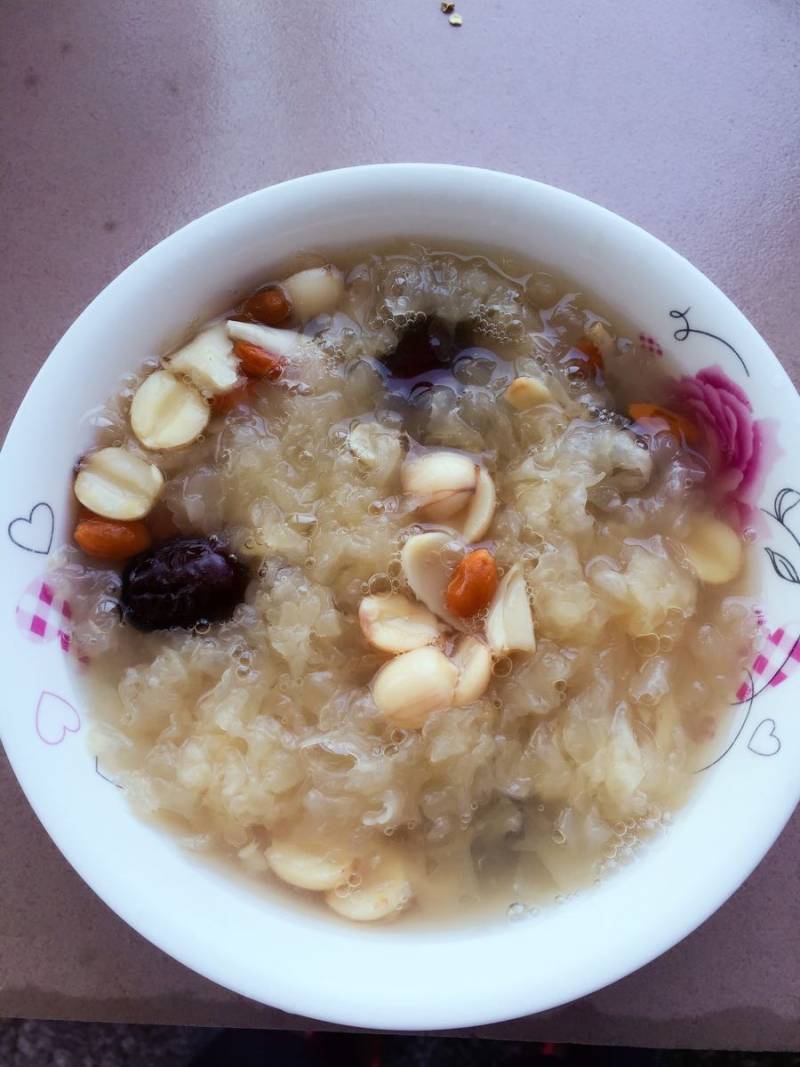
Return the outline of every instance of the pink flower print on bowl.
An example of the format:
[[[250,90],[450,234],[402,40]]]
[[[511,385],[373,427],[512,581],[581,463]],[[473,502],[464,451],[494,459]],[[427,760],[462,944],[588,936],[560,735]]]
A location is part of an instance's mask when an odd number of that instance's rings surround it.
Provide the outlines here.
[[[741,526],[753,521],[758,497],[762,487],[767,466],[780,454],[771,420],[754,420],[752,406],[745,392],[728,377],[720,367],[715,365],[692,376],[683,376],[676,385],[675,408],[698,427],[701,434],[699,449],[708,460],[714,485],[724,504]]]
[[[651,335],[643,332],[638,335],[639,346],[644,355],[659,357],[663,357],[663,349],[659,342]]]

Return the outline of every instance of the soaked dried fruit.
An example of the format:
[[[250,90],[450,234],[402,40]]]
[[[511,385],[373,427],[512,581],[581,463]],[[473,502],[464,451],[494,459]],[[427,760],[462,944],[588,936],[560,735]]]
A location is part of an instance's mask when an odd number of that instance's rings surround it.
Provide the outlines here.
[[[89,454],[83,461],[74,483],[74,491],[79,502],[95,514],[109,519],[124,520],[142,519],[151,510],[163,487],[164,479],[159,469],[120,447],[108,447]]]
[[[485,643],[473,635],[464,635],[458,640],[451,658],[459,673],[453,699],[454,706],[459,707],[465,706],[479,699],[485,692],[491,679],[493,659],[491,652]]]
[[[552,394],[546,385],[538,379],[526,376],[522,376],[515,379],[507,388],[504,393],[504,398],[515,410],[524,411],[543,403],[552,401]]]
[[[213,395],[226,392],[235,386],[238,376],[238,367],[232,351],[233,347],[223,323],[219,323],[209,329],[202,332],[186,345],[164,361],[165,367],[174,374],[185,376],[194,385],[204,393]]]
[[[112,560],[127,559],[146,550],[151,545],[151,534],[145,523],[139,520],[129,521],[112,520],[88,513],[79,520],[73,535],[76,542],[87,555],[97,558]]]
[[[467,618],[476,614],[488,606],[495,594],[498,583],[498,572],[494,557],[487,549],[478,549],[467,554],[457,565],[446,589],[445,602],[449,611],[462,618]]]
[[[679,443],[695,444],[699,439],[699,432],[695,424],[688,419],[669,409],[652,403],[640,402],[630,404],[628,410],[630,416],[636,424],[637,428],[646,435],[655,435],[659,433],[668,433]]]
[[[291,302],[285,291],[279,285],[269,285],[255,293],[247,299],[242,307],[242,314],[254,321],[267,326],[275,327],[281,325],[291,316],[292,310]]]
[[[570,373],[576,377],[588,379],[593,379],[602,375],[604,367],[602,353],[596,344],[585,336],[571,348],[565,362]]]
[[[254,377],[263,377],[273,381],[279,378],[285,365],[285,359],[271,353],[264,348],[249,342],[237,340],[233,348],[234,355],[238,358],[242,369],[245,373]]]
[[[521,565],[516,563],[506,574],[500,583],[489,611],[486,626],[487,640],[492,651],[497,655],[503,655],[512,651],[534,651],[536,646],[533,619],[527,587]]]
[[[404,491],[417,499],[417,510],[422,517],[432,521],[442,521],[456,515],[467,507],[476,488],[478,467],[469,457],[457,452],[432,450],[417,453],[408,457],[401,468],[401,481]]]
[[[123,573],[121,599],[124,616],[135,628],[146,631],[178,627],[190,628],[201,622],[214,622],[228,619],[243,598],[248,579],[247,570],[240,561],[215,540],[198,537],[174,538],[132,559]]]
[[[342,849],[333,849],[321,843],[300,843],[291,839],[285,840],[275,839],[265,852],[266,859],[273,872],[284,881],[296,887],[312,891],[326,891],[346,882],[352,866],[352,859],[342,853]]]
[[[387,652],[400,653],[431,644],[440,636],[442,629],[437,619],[426,607],[399,594],[384,596],[368,596],[363,599],[359,607],[359,623],[366,639],[375,647]]]
[[[213,415],[221,415],[226,414],[238,406],[249,404],[254,396],[256,383],[255,379],[246,379],[227,392],[213,397],[211,401],[211,410]]]
[[[445,561],[445,555],[453,541],[451,534],[440,531],[430,531],[410,536],[401,550],[401,566],[409,587],[416,597],[433,613],[457,628],[464,626],[459,618],[448,611],[445,602],[445,595],[450,576],[452,564]]]
[[[210,418],[210,405],[196,388],[167,371],[156,371],[143,381],[134,395],[130,412],[131,426],[135,435],[144,447],[153,450],[167,450],[184,446],[192,442],[203,432]]]
[[[403,453],[403,439],[397,430],[384,427],[374,422],[364,422],[356,425],[348,434],[347,443],[349,449],[358,460],[369,470],[380,470],[389,478],[394,474],[401,461]]]
[[[328,266],[307,269],[292,275],[283,282],[284,288],[291,301],[294,313],[304,323],[319,315],[333,312],[344,294],[344,279],[342,273],[336,267]]]
[[[362,878],[359,887],[341,894],[335,891],[326,893],[325,899],[330,908],[343,917],[352,921],[375,921],[395,916],[411,901],[413,892],[404,861],[400,854],[386,851],[378,864],[357,864],[356,869]]]
[[[432,371],[448,369],[452,366],[457,350],[453,332],[448,325],[435,317],[420,320],[405,328],[401,334],[394,350],[381,359],[393,377],[403,379],[414,378]]]
[[[459,530],[465,542],[470,543],[478,541],[485,536],[491,526],[496,506],[496,492],[494,482],[491,476],[483,466],[477,468],[476,488],[463,514],[457,517],[454,527]]]
[[[226,325],[229,337],[236,341],[242,341],[264,349],[274,357],[281,358],[287,358],[297,351],[304,339],[303,335],[294,330],[284,329],[279,329],[254,323],[241,322],[236,320],[229,320]]]
[[[693,528],[684,545],[688,559],[700,580],[712,584],[723,584],[733,580],[740,572],[743,565],[744,551],[743,543],[736,531],[720,520],[712,516],[704,516]]]
[[[596,321],[586,329],[585,334],[587,339],[600,353],[604,360],[610,357],[615,352],[615,343],[613,337],[601,321]]]
[[[431,713],[451,708],[459,670],[439,649],[428,646],[404,653],[395,657],[378,672],[372,683],[373,698],[378,709],[385,717],[399,727],[415,729],[421,727]]]

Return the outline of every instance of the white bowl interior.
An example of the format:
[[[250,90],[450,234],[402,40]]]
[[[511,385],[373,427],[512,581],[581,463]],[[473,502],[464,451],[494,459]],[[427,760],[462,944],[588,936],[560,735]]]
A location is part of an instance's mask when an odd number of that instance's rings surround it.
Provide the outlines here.
[[[147,938],[194,969],[232,989],[284,1009],[347,1024],[393,1029],[420,1029],[475,1025],[549,1008],[596,989],[647,962],[696,927],[740,884],[780,831],[800,795],[792,757],[800,741],[796,681],[763,693],[738,741],[705,778],[672,829],[620,874],[529,921],[443,928],[357,928],[304,911],[277,894],[264,893],[181,851],[172,840],[132,816],[120,791],[98,774],[85,742],[87,712],[71,666],[55,641],[26,640],[13,615],[24,590],[46,570],[45,538],[48,512],[39,510],[0,551],[6,606],[0,621],[7,661],[2,714],[3,740],[18,777],[43,824],[71,863],[107,903]],[[800,404],[782,369],[754,329],[723,295],[690,265],[646,233],[593,205],[557,190],[508,175],[440,166],[413,165],[353,169],[308,177],[253,194],[195,222],[145,255],[106,289],[65,335],[32,386],[9,435],[2,458],[4,525],[25,517],[42,501],[53,509],[55,546],[67,540],[71,465],[90,439],[85,413],[112,393],[122,374],[181,339],[188,325],[224,308],[298,250],[335,251],[337,247],[407,235],[506,249],[553,265],[653,336],[691,373],[716,362],[747,391],[757,415],[777,418],[783,455],[770,472],[763,503],[794,483],[790,457],[800,449]],[[778,576],[763,556],[763,598],[770,623],[783,624],[799,613],[796,588]],[[749,376],[718,339],[695,333],[679,344],[670,310],[690,308],[692,321],[746,355]],[[37,709],[48,717],[44,742],[37,732]],[[759,725],[765,744],[750,744],[751,727]],[[776,528],[776,549],[787,550]]]

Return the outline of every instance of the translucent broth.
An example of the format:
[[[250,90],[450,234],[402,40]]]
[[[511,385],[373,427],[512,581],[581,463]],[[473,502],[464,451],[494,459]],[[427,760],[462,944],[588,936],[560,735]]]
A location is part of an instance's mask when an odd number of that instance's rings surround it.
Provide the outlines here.
[[[705,503],[709,488],[701,481],[681,495],[649,484],[633,499],[652,503],[625,512],[625,498],[609,523],[607,501],[584,504],[585,528],[577,504],[554,519],[537,477],[517,479],[518,468],[530,454],[546,465],[569,423],[580,439],[574,465],[579,465],[599,428],[625,435],[624,423],[604,413],[625,411],[630,400],[662,401],[669,387],[669,361],[644,358],[631,340],[606,361],[608,389],[584,380],[567,387],[560,376],[564,354],[590,324],[608,319],[593,298],[564,299],[578,288],[498,253],[491,262],[461,252],[449,263],[469,301],[475,293],[519,286],[550,307],[526,306],[520,328],[502,298],[479,340],[493,352],[452,389],[447,405],[420,413],[405,382],[386,395],[382,371],[370,362],[406,311],[397,308],[352,337],[340,335],[318,367],[307,367],[279,388],[263,386],[252,410],[214,421],[201,442],[155,459],[169,479],[163,521],[186,533],[226,531],[234,547],[256,567],[263,549],[267,562],[239,618],[204,635],[140,635],[114,621],[115,573],[96,568],[71,580],[77,632],[92,657],[86,697],[98,720],[93,741],[107,774],[121,777],[137,808],[215,854],[254,850],[239,862],[271,882],[259,856],[272,831],[305,822],[363,856],[384,845],[381,817],[393,792],[408,792],[387,828],[412,867],[417,906],[407,912],[438,921],[451,915],[502,914],[511,903],[544,904],[586,885],[631,855],[638,840],[658,829],[690,791],[693,771],[727,728],[727,703],[752,642],[746,577],[722,591],[697,587],[693,621],[661,620],[674,682],[655,705],[632,701],[626,685],[655,657],[640,656],[614,614],[589,636],[547,603],[589,583],[594,620],[607,606],[587,578],[587,561],[611,561],[658,536],[671,544]],[[389,572],[401,533],[413,520],[400,496],[395,473],[379,484],[364,479],[342,444],[351,420],[367,415],[392,428],[405,425],[419,443],[485,454],[492,465],[502,505],[489,536],[503,566],[527,553],[540,648],[529,662],[518,656],[508,678],[497,678],[478,707],[443,713],[419,735],[394,739],[391,726],[376,719],[365,689],[384,657],[365,645],[354,615],[372,576]],[[574,748],[597,749],[584,763],[614,763],[603,751],[614,718],[609,705],[627,695],[632,739],[642,747],[664,721],[663,702],[674,694],[684,751],[653,777],[655,801],[598,812],[591,779],[558,786],[548,763],[549,736],[529,753],[533,735],[558,732],[570,703],[585,696],[587,709],[575,717]],[[237,772],[243,783],[283,762],[285,781],[258,818],[256,800],[212,810],[179,779],[225,763],[234,802]],[[514,420],[497,399],[514,374],[549,370],[563,412]],[[210,714],[229,718],[223,745],[200,754],[196,766],[178,771],[178,748],[192,742],[196,705],[221,679],[235,657],[238,663]],[[362,328],[376,269],[361,249],[335,259],[349,274],[349,304],[342,310]],[[96,418],[99,444],[133,443],[124,416],[134,377],[116,402]],[[140,684],[159,693],[158,701],[129,695],[127,711],[114,690],[123,670],[162,655],[159,669],[140,667]],[[254,765],[246,762],[260,718],[274,727]],[[657,471],[676,465],[672,443],[658,441],[652,452]],[[419,254],[395,242],[378,253],[399,266]],[[456,319],[462,312],[448,303],[447,279],[440,302],[424,300],[427,309]],[[293,626],[307,631],[305,643],[266,644]],[[290,609],[310,591],[320,600],[299,622]],[[309,811],[301,801],[325,782],[329,799]],[[347,784],[352,759],[365,768],[364,781]],[[535,711],[522,698],[538,688],[546,694]],[[259,545],[252,531],[260,524],[268,529],[268,544]],[[603,671],[614,694],[591,688]],[[387,772],[381,762],[401,759],[403,772]],[[685,468],[697,474],[703,462],[687,454]],[[326,736],[356,756],[325,749]],[[239,713],[230,711],[244,691],[250,695]],[[518,522],[519,513],[545,518]],[[237,713],[247,729],[237,736]],[[111,609],[97,613],[103,595]]]

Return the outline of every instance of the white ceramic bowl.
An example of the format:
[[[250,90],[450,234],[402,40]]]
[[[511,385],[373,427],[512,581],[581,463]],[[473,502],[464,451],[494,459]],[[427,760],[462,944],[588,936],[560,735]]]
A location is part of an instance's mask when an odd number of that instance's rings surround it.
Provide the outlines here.
[[[43,824],[67,859],[108,905],[149,940],[196,971],[238,992],[282,1009],[347,1024],[388,1029],[427,1029],[481,1024],[547,1009],[597,989],[646,963],[697,927],[740,885],[777,836],[800,796],[798,688],[791,653],[800,615],[800,542],[791,529],[800,477],[793,464],[800,453],[800,401],[780,365],[748,321],[705,277],[654,237],[601,208],[557,189],[499,173],[436,165],[362,167],[315,175],[253,193],[196,221],[145,254],[101,293],[66,333],[41,370],[18,413],[2,453],[2,548],[3,742],[21,784]],[[526,922],[409,931],[403,924],[378,928],[352,926],[297,909],[279,896],[265,896],[198,861],[129,813],[123,793],[98,774],[84,737],[88,713],[63,646],[70,625],[39,591],[51,550],[68,539],[72,462],[90,440],[84,413],[112,393],[121,374],[169,347],[190,322],[222,310],[239,294],[268,276],[270,265],[300,249],[325,250],[399,235],[424,236],[502,247],[553,264],[632,319],[690,373],[716,363],[748,393],[756,418],[775,418],[783,456],[771,466],[760,505],[779,516],[765,519],[768,537],[759,549],[768,640],[753,673],[759,696],[740,705],[725,757],[704,773],[694,796],[668,833],[628,867],[593,890]]]

